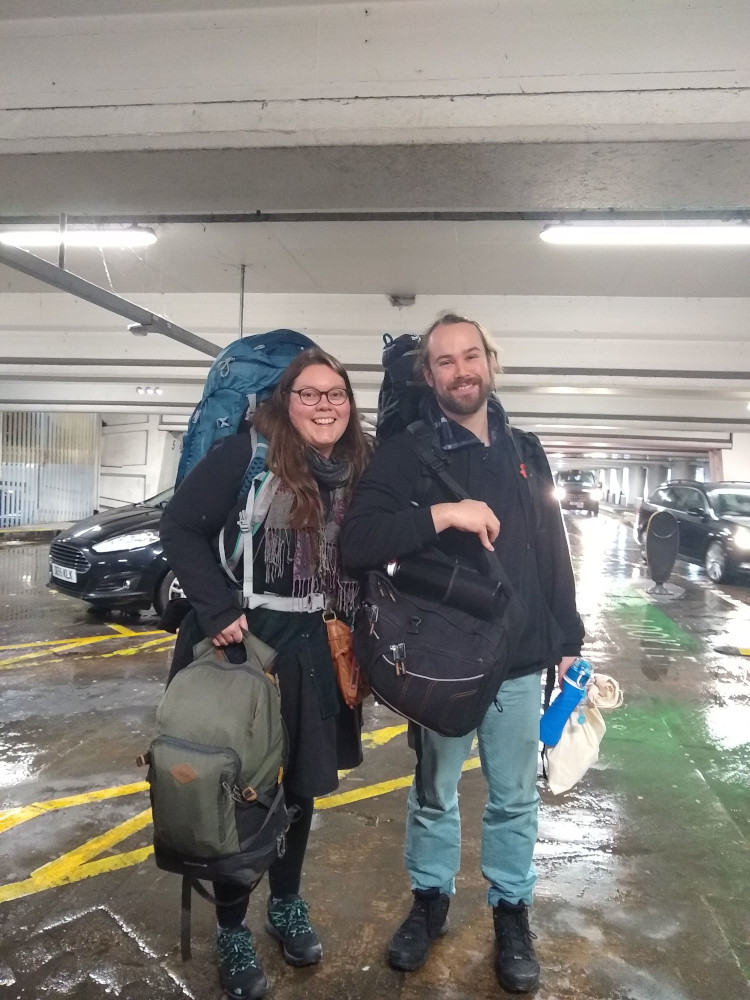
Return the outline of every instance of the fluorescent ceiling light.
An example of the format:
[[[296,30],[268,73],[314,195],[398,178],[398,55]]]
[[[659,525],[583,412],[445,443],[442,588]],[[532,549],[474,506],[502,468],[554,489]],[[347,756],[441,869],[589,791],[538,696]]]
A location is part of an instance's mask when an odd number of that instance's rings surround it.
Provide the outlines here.
[[[750,246],[750,225],[743,223],[683,223],[675,222],[656,224],[621,221],[602,223],[564,223],[547,226],[540,234],[543,241],[554,244],[583,246]]]
[[[46,230],[8,231],[0,233],[0,243],[21,248],[28,247],[40,248],[47,247],[56,247],[62,244],[69,247],[127,248],[147,246],[156,242],[156,234],[150,229],[133,227],[124,229],[73,228],[63,230]]]

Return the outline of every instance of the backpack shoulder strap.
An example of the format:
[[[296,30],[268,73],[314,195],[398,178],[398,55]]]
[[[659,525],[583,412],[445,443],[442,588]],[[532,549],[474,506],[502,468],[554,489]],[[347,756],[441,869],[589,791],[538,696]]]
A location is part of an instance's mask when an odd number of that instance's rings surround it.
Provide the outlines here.
[[[446,460],[436,440],[435,432],[423,421],[416,421],[407,427],[407,440],[417,456],[435,478],[439,480],[458,501],[472,498],[467,492],[446,470]],[[501,582],[507,594],[512,594],[512,587],[496,553],[481,547],[492,577]]]
[[[245,510],[240,513],[240,533],[238,547],[243,555],[243,593],[246,600],[254,594],[253,574],[254,562],[254,547],[253,540],[267,514],[272,500],[280,484],[278,478],[268,470],[256,475],[251,482],[247,497]]]
[[[521,473],[525,480],[528,488],[528,493],[534,518],[534,526],[538,533],[542,527],[542,508],[540,498],[538,494],[539,485],[534,470],[529,468],[527,464],[528,458],[532,456],[532,451],[543,450],[540,440],[535,434],[512,427],[508,425],[510,440],[519,460]]]
[[[255,477],[265,471],[268,443],[266,439],[251,425],[250,434],[252,457],[239,488],[237,496],[238,501],[247,496],[252,482]]]
[[[428,470],[432,477],[440,481],[457,500],[470,499],[468,493],[446,470],[447,462],[438,442],[436,432],[424,421],[420,420],[414,422],[407,427],[407,441],[421,462]]]
[[[251,459],[246,469],[237,494],[237,503],[247,498],[252,491],[254,480],[262,476],[266,471],[267,441],[252,425],[249,431],[251,443]],[[223,526],[220,532],[218,541],[219,557],[223,570],[235,584],[240,585],[241,581],[236,578],[234,571],[238,565],[243,552],[243,518],[250,515],[244,511],[240,513],[240,521],[241,531],[234,550],[231,554],[227,553],[225,543],[225,530]]]

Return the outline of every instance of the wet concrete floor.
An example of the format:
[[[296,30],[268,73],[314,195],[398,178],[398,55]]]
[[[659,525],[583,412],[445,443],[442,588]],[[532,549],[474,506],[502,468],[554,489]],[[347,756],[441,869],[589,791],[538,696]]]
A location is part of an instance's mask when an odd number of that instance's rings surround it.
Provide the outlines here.
[[[539,879],[532,917],[543,974],[538,1000],[738,1000],[750,997],[750,659],[717,653],[716,646],[750,647],[750,589],[710,585],[700,570],[678,563],[670,582],[685,589],[682,598],[653,599],[628,527],[617,517],[570,517],[568,522],[587,637],[586,655],[599,671],[616,677],[625,691],[625,706],[611,713],[600,759],[573,791],[555,798],[540,779],[542,798],[537,863]],[[155,709],[166,674],[172,637],[160,632],[154,616],[95,618],[82,603],[46,589],[46,543],[0,547],[0,996],[2,1000],[58,998],[77,1000],[220,1000],[212,943],[212,908],[198,899],[193,905],[193,961],[179,959],[179,877],[157,871],[150,856],[148,797],[134,759],[153,735]],[[478,857],[484,783],[474,760],[462,779],[463,855],[449,934],[436,943],[425,968],[411,975],[392,971],[385,962],[385,943],[411,902],[402,862],[403,815],[413,760],[400,718],[368,701],[365,714],[366,756],[364,765],[342,777],[339,793],[319,802],[302,886],[325,946],[324,962],[314,969],[291,970],[262,928],[263,886],[251,901],[250,920],[259,954],[277,1000],[448,1000],[504,996],[492,971],[493,938]]]

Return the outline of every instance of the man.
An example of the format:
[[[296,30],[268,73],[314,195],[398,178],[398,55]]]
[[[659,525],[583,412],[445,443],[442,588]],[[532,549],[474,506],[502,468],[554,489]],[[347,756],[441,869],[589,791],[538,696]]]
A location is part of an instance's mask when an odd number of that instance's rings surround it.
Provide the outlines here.
[[[510,673],[476,731],[488,798],[483,818],[481,856],[497,941],[495,967],[502,988],[524,993],[537,987],[540,973],[527,915],[536,877],[532,859],[537,833],[538,792],[536,787],[542,671],[557,663],[560,681],[580,651],[584,630],[576,608],[573,575],[565,532],[547,460],[536,436],[510,430],[503,408],[492,392],[498,352],[480,323],[447,313],[429,328],[422,340],[420,366],[429,389],[422,410],[446,458],[446,470],[473,498],[447,503],[444,488],[435,480],[425,496],[424,473],[403,433],[381,444],[360,484],[341,534],[344,559],[352,571],[378,567],[387,561],[436,547],[462,563],[479,567],[482,546],[496,551],[526,609],[526,621],[518,640]],[[395,969],[414,970],[425,964],[432,942],[448,930],[448,907],[460,861],[461,840],[457,785],[475,733],[450,739],[413,726],[418,768],[408,797],[405,855],[414,901],[410,912],[389,943],[389,962]],[[421,490],[424,502],[414,503]]]

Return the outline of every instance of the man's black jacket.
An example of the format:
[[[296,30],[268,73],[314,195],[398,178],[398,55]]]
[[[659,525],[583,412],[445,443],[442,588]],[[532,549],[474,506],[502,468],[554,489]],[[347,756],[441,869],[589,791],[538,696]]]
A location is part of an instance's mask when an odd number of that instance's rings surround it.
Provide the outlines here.
[[[526,625],[518,646],[510,676],[521,676],[541,670],[559,661],[560,657],[579,654],[584,632],[575,604],[575,587],[567,539],[559,506],[553,495],[553,481],[546,456],[536,435],[506,428],[489,448],[476,438],[476,444],[445,452],[446,471],[475,499],[486,501],[502,524],[494,547],[527,611]],[[436,547],[465,564],[480,567],[482,549],[476,535],[452,529],[436,534],[430,509],[431,505],[455,500],[440,483],[428,476],[404,433],[381,444],[360,482],[341,532],[341,546],[345,564],[352,573],[382,566],[389,561]]]

